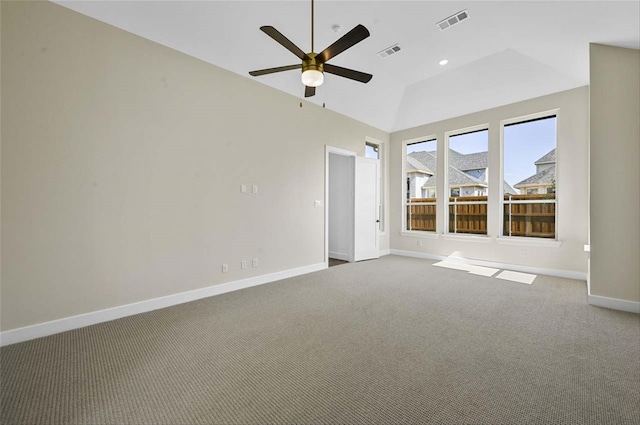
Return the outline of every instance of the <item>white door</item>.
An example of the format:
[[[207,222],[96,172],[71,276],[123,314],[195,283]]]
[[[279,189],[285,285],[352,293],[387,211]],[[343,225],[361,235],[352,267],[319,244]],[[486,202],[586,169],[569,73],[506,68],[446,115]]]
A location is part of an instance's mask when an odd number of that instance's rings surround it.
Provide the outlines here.
[[[358,261],[379,258],[379,219],[378,215],[379,211],[379,160],[361,157],[351,157],[354,162],[354,202],[355,206],[354,217],[354,261]]]

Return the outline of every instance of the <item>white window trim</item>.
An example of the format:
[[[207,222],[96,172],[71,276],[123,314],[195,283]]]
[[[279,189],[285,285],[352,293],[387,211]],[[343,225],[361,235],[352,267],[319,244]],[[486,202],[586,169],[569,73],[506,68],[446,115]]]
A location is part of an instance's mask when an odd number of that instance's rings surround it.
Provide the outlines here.
[[[460,234],[448,233],[443,235],[442,234],[443,239],[449,241],[464,241],[471,242],[490,243],[493,238],[488,235],[482,235]]]
[[[407,146],[411,144],[429,141],[436,141],[436,150],[438,146],[438,139],[436,134],[427,136],[414,138],[402,141],[402,165],[401,169],[402,174],[401,189],[400,195],[401,195],[402,214],[401,233],[402,236],[420,236],[432,239],[436,239],[439,233],[438,226],[438,197],[436,196],[436,231],[433,232],[429,231],[413,231],[407,230],[406,210],[407,206],[406,197],[407,187],[406,176],[406,158]],[[437,196],[437,185],[436,187],[436,194]]]
[[[531,246],[537,246],[560,247],[561,241],[559,231],[559,191],[559,175],[558,170],[559,156],[558,141],[559,143],[558,133],[560,118],[560,109],[557,108],[502,120],[499,121],[500,135],[500,182],[504,182],[504,128],[508,125],[548,117],[555,116],[556,120],[556,171],[555,212],[555,239],[552,240],[543,238],[512,236],[503,235],[504,211],[504,196],[500,196],[499,222],[501,225],[497,239],[498,243],[502,243],[509,244],[505,241],[511,240],[520,245],[527,241],[535,241],[535,244],[524,244]]]
[[[423,231],[414,231],[405,230],[401,231],[401,236],[406,237],[411,237],[429,239],[437,239],[441,236],[439,234],[435,232]]]
[[[496,239],[497,243],[503,245],[528,246],[532,246],[552,248],[559,248],[562,244],[562,242],[558,240],[530,237],[508,236],[501,236]]]
[[[379,236],[386,236],[389,224],[388,215],[387,199],[388,199],[386,187],[386,176],[388,168],[388,160],[387,147],[388,143],[373,138],[365,135],[365,150],[367,144],[378,145],[378,158],[380,165],[380,180],[379,184],[380,190],[379,196],[381,213],[380,211],[380,223],[382,228],[379,232]]]

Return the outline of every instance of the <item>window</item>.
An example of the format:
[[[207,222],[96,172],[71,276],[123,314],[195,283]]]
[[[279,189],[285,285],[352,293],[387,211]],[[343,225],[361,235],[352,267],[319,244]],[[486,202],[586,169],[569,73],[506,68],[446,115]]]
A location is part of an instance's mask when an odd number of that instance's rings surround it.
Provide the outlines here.
[[[368,158],[376,159],[380,159],[379,150],[379,145],[373,143],[367,142],[365,148],[365,156]]]
[[[384,158],[382,157],[383,147],[383,142],[377,143],[367,138],[365,145],[365,157],[379,160],[380,172],[380,181],[379,185],[380,189],[380,203],[378,206],[379,211],[378,215],[379,219],[379,230],[384,233],[385,227],[385,210],[384,206],[385,198],[385,177]]]
[[[489,163],[488,150],[488,129],[483,129],[448,137],[448,192],[450,196],[448,202],[448,233],[476,234],[487,235],[487,208]]]
[[[405,159],[406,185],[406,231],[421,231],[436,232],[436,201],[437,143],[435,139],[424,141],[414,142],[406,144]]]
[[[556,239],[556,116],[547,116],[506,124],[503,129],[504,147],[503,171],[505,180],[503,202],[503,236],[534,237]]]

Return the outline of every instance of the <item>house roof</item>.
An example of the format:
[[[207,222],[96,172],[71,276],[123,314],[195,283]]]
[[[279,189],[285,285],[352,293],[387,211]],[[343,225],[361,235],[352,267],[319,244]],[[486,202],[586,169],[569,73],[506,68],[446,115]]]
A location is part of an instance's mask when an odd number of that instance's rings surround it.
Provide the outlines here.
[[[486,187],[486,170],[488,167],[488,152],[481,152],[469,154],[462,154],[454,150],[450,149],[449,154],[449,186],[471,186]],[[436,186],[436,177],[435,173],[431,171],[437,169],[437,159],[435,151],[420,151],[418,152],[413,152],[407,155],[407,171],[414,170],[427,170],[431,175],[425,182],[422,187],[429,188]],[[503,189],[504,193],[517,194],[517,191],[505,181],[503,184]],[[464,172],[473,170],[484,170],[477,178]]]
[[[488,152],[479,152],[468,154],[463,154],[449,148],[449,164],[461,171],[479,170],[488,168]],[[420,151],[411,153],[408,156],[416,159],[427,167],[432,170],[437,168],[435,151]]]
[[[505,181],[503,181],[503,193],[517,195],[518,193],[510,184]]]
[[[421,162],[415,158],[410,156],[407,156],[407,160],[406,171],[408,172],[415,171],[419,171],[432,175],[435,173]]]
[[[449,153],[449,160],[452,165],[458,169],[462,171],[476,170],[480,169],[484,169],[488,168],[488,152],[479,152],[468,154],[462,154],[450,148]]]
[[[467,174],[453,166],[449,165],[449,174],[448,178],[449,182],[449,186],[477,186],[486,187],[487,183],[471,176]]]
[[[407,157],[408,162],[410,157],[413,162],[417,162],[423,167],[429,170],[437,170],[437,159],[435,151],[420,151],[416,152],[411,152]],[[434,172],[429,173],[434,175]]]
[[[537,165],[552,163],[556,163],[556,149],[554,148],[535,162],[534,164]]]
[[[555,177],[556,166],[554,165],[534,175],[529,177],[513,186],[517,188],[528,186],[549,185],[553,184]]]

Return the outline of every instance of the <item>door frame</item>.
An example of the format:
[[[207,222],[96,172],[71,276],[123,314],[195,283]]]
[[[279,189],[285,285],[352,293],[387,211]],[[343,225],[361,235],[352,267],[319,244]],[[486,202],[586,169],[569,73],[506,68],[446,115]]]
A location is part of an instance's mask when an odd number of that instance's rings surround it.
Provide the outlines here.
[[[325,145],[325,183],[324,206],[324,232],[325,236],[324,245],[324,263],[328,268],[329,238],[329,161],[331,153],[344,156],[357,156],[356,152],[351,151],[329,145]]]

